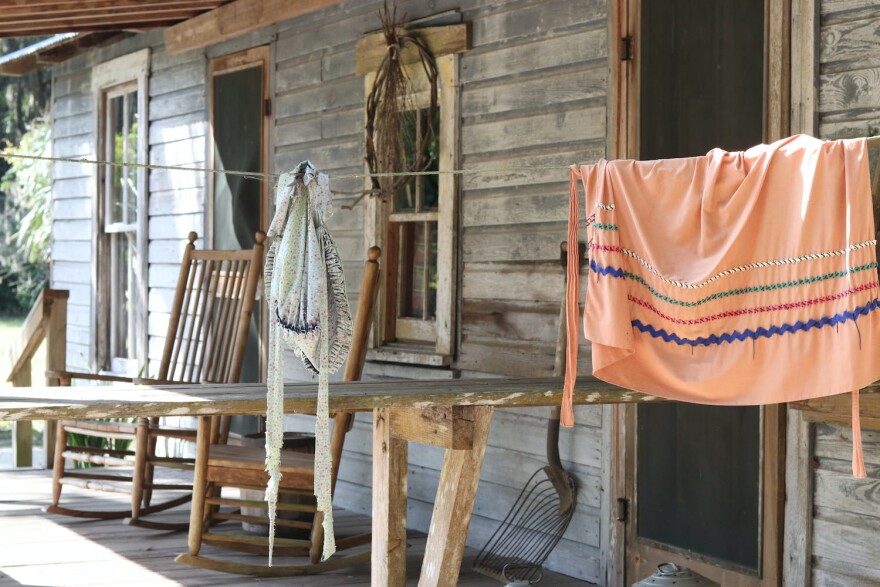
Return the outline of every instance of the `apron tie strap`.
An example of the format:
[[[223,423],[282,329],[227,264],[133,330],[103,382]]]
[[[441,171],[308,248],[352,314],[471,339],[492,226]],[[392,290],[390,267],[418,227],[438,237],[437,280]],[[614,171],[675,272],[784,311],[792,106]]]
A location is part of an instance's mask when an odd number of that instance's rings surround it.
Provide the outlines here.
[[[570,427],[574,425],[573,402],[573,391],[577,374],[577,364],[579,337],[578,331],[579,311],[579,259],[578,226],[579,222],[578,205],[578,180],[580,176],[577,166],[572,165],[570,169],[570,201],[568,225],[568,244],[566,292],[566,354],[564,387],[560,420],[563,426]]]
[[[867,476],[864,460],[861,434],[859,402],[860,390],[857,389],[852,391],[852,435],[853,449],[852,466],[854,478],[866,478]]]

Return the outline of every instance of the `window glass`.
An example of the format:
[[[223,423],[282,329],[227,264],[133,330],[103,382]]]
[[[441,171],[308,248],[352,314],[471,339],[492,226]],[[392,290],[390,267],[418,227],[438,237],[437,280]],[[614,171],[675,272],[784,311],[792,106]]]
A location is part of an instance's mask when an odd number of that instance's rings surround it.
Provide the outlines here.
[[[109,298],[106,311],[108,337],[105,367],[136,374],[138,345],[136,341],[139,331],[137,321],[143,307],[139,292],[138,212],[138,168],[123,165],[138,162],[139,129],[137,84],[126,84],[105,91],[104,134],[102,138],[106,160],[116,165],[107,166],[104,171],[104,232],[106,240],[106,256],[102,255],[102,268]]]

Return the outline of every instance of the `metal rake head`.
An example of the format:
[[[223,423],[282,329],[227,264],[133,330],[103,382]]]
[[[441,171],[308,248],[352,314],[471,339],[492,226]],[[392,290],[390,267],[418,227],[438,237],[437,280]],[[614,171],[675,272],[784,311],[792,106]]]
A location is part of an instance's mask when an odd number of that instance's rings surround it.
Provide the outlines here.
[[[566,486],[561,488],[559,471],[552,467],[545,467],[533,473],[508,514],[475,559],[474,569],[484,574],[509,582],[526,582],[533,585],[542,579],[542,565],[565,532],[572,518],[575,507],[576,487],[573,479],[566,473],[564,477]]]

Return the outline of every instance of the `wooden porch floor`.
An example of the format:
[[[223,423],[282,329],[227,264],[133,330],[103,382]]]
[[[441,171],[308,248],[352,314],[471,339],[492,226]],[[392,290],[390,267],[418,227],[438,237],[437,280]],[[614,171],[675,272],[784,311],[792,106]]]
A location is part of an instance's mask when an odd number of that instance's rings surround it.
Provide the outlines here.
[[[174,562],[174,556],[186,550],[186,535],[182,533],[157,532],[129,527],[118,521],[91,521],[44,514],[40,509],[50,501],[51,489],[50,473],[46,471],[0,471],[0,587],[24,586],[45,587],[132,585],[137,586],[211,586],[252,584],[295,585],[303,587],[369,586],[369,564],[311,577],[256,579],[191,568]],[[425,534],[409,532],[408,585],[416,585],[425,542]],[[64,501],[95,504],[95,498],[125,506],[127,495],[89,492],[65,486]],[[369,530],[369,517],[340,510],[335,517],[339,535]],[[469,587],[502,585],[469,569],[476,551],[467,549],[459,585]],[[564,587],[588,584],[571,578],[547,572],[541,584]],[[185,519],[189,509],[185,507],[165,513],[166,519]],[[230,555],[226,552],[205,546],[203,554]],[[250,563],[258,557],[245,557]]]

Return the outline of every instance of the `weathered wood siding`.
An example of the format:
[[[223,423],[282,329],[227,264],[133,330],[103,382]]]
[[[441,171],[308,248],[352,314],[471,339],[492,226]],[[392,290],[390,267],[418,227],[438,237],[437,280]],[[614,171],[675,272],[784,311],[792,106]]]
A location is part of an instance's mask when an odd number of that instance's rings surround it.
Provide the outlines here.
[[[91,87],[91,68],[95,65],[145,47],[151,47],[148,112],[149,163],[203,167],[206,161],[207,101],[206,79],[207,61],[203,50],[170,57],[163,51],[161,30],[90,52],[54,67],[53,148],[56,155],[95,158],[97,144],[95,102]],[[148,209],[140,212],[147,214],[148,254],[148,321],[150,373],[155,374],[162,351],[168,314],[178,274],[180,259],[190,230],[204,235],[206,183],[205,174],[155,170],[148,173]],[[92,321],[89,312],[92,283],[91,251],[93,206],[95,197],[97,167],[85,164],[56,163],[53,172],[52,287],[71,289],[68,366],[85,367],[88,360]],[[204,246],[201,237],[195,245]]]
[[[368,364],[366,377],[442,378],[459,376],[546,375],[552,372],[563,272],[558,263],[558,243],[566,237],[567,177],[566,170],[516,171],[519,166],[557,166],[591,161],[604,156],[608,65],[606,0],[414,0],[398,4],[411,20],[440,14],[444,22],[471,21],[473,48],[461,56],[461,162],[464,167],[511,167],[511,172],[463,177],[459,219],[459,353],[453,369],[438,370],[385,363]],[[89,67],[142,46],[152,46],[149,115],[150,162],[163,164],[200,166],[205,164],[207,119],[207,63],[210,58],[264,44],[271,45],[273,112],[270,167],[277,173],[306,158],[333,176],[361,173],[364,108],[363,78],[355,74],[355,43],[363,34],[377,29],[380,0],[353,1],[258,31],[217,46],[172,57],[165,54],[157,32],[97,51],[56,67],[55,136],[57,154],[93,155],[95,142]],[[195,173],[154,171],[149,174],[149,354],[154,366],[160,355],[179,258],[187,232],[205,228],[206,177]],[[571,526],[549,561],[550,568],[601,584],[605,566],[602,559],[603,477],[608,468],[600,408],[578,408],[575,428],[561,432],[561,458],[579,482],[578,510]],[[468,542],[480,548],[503,518],[531,474],[545,464],[544,445],[547,410],[496,410]],[[70,364],[88,356],[91,214],[95,169],[71,164],[61,174],[56,167],[53,286],[71,288]],[[348,439],[337,491],[336,505],[365,513],[371,508],[370,417],[359,417]],[[413,445],[410,450],[409,527],[427,530],[442,458],[440,450]],[[363,259],[363,206],[349,212],[337,207],[331,226],[343,257],[352,305],[356,303]],[[307,416],[288,416],[289,429],[310,429],[314,422]],[[291,355],[285,374],[288,379],[309,378]],[[332,180],[334,190],[359,190],[362,181]],[[588,349],[582,349],[582,371],[588,369]],[[337,196],[336,205],[346,204],[351,197]]]
[[[814,453],[799,455],[802,459],[813,459],[813,485],[811,510],[810,575],[814,586],[865,586],[880,584],[880,432],[863,430],[864,453],[869,479],[853,479],[851,469],[852,446],[851,428],[830,424],[819,424],[814,427]],[[818,55],[818,132],[822,138],[857,137],[880,134],[880,45],[877,41],[880,30],[880,0],[821,0],[819,4],[820,19],[819,34],[816,47]]]
[[[851,466],[852,450],[851,429],[829,424],[818,424],[815,429],[815,456],[812,534],[812,579],[814,587],[833,586],[864,586],[880,584],[880,561],[877,556],[880,551],[880,432],[863,430],[863,442],[868,479],[853,478]]]
[[[151,373],[157,373],[164,346],[169,312],[177,282],[182,254],[191,230],[201,235],[195,246],[203,248],[206,223],[205,204],[209,178],[200,173],[159,170],[151,170],[149,174],[148,283],[149,287],[148,308],[149,359]],[[159,36],[152,55],[149,85],[149,160],[151,164],[202,167],[206,166],[206,136],[208,127],[207,60],[204,51],[193,51],[178,55],[166,55]]]
[[[67,366],[73,368],[84,368],[88,365],[92,332],[90,316],[93,194],[95,190],[94,170],[91,166],[66,163],[54,163],[52,173],[53,183],[51,261],[51,287],[69,290],[67,342],[68,347]],[[84,59],[77,59],[79,63],[68,62],[55,66],[53,80],[52,136],[54,157],[93,157],[95,153],[95,130],[90,71]]]
[[[402,2],[400,10],[415,19],[459,8],[464,21],[472,22],[473,48],[461,56],[461,160],[463,168],[512,167],[509,173],[463,177],[460,222],[460,349],[454,372],[376,363],[367,366],[367,376],[438,378],[461,372],[473,377],[482,374],[532,375],[552,373],[563,273],[558,262],[558,243],[564,239],[567,214],[567,173],[563,170],[516,172],[517,166],[556,166],[578,161],[592,161],[604,155],[607,81],[607,9],[604,1],[575,2],[568,0],[485,2]],[[332,176],[362,171],[363,80],[354,73],[354,44],[361,35],[375,29],[379,2],[345,3],[341,9],[320,12],[279,29],[275,55],[275,168],[281,170],[307,157]],[[468,543],[482,547],[508,510],[530,475],[544,464],[545,410],[502,410],[495,413]],[[601,478],[607,460],[603,455],[601,410],[578,409],[578,426],[562,433],[562,458],[580,482],[579,505],[574,522],[549,561],[550,568],[600,583],[605,569],[600,558]],[[348,439],[337,491],[337,504],[366,513],[370,507],[370,417],[360,415]],[[443,452],[432,447],[410,446],[408,526],[427,530]],[[349,288],[356,287],[363,258],[362,214],[337,210],[334,232],[345,258]],[[290,416],[290,427],[306,429],[313,425],[309,418]],[[359,190],[360,180],[333,182],[339,190]]]

